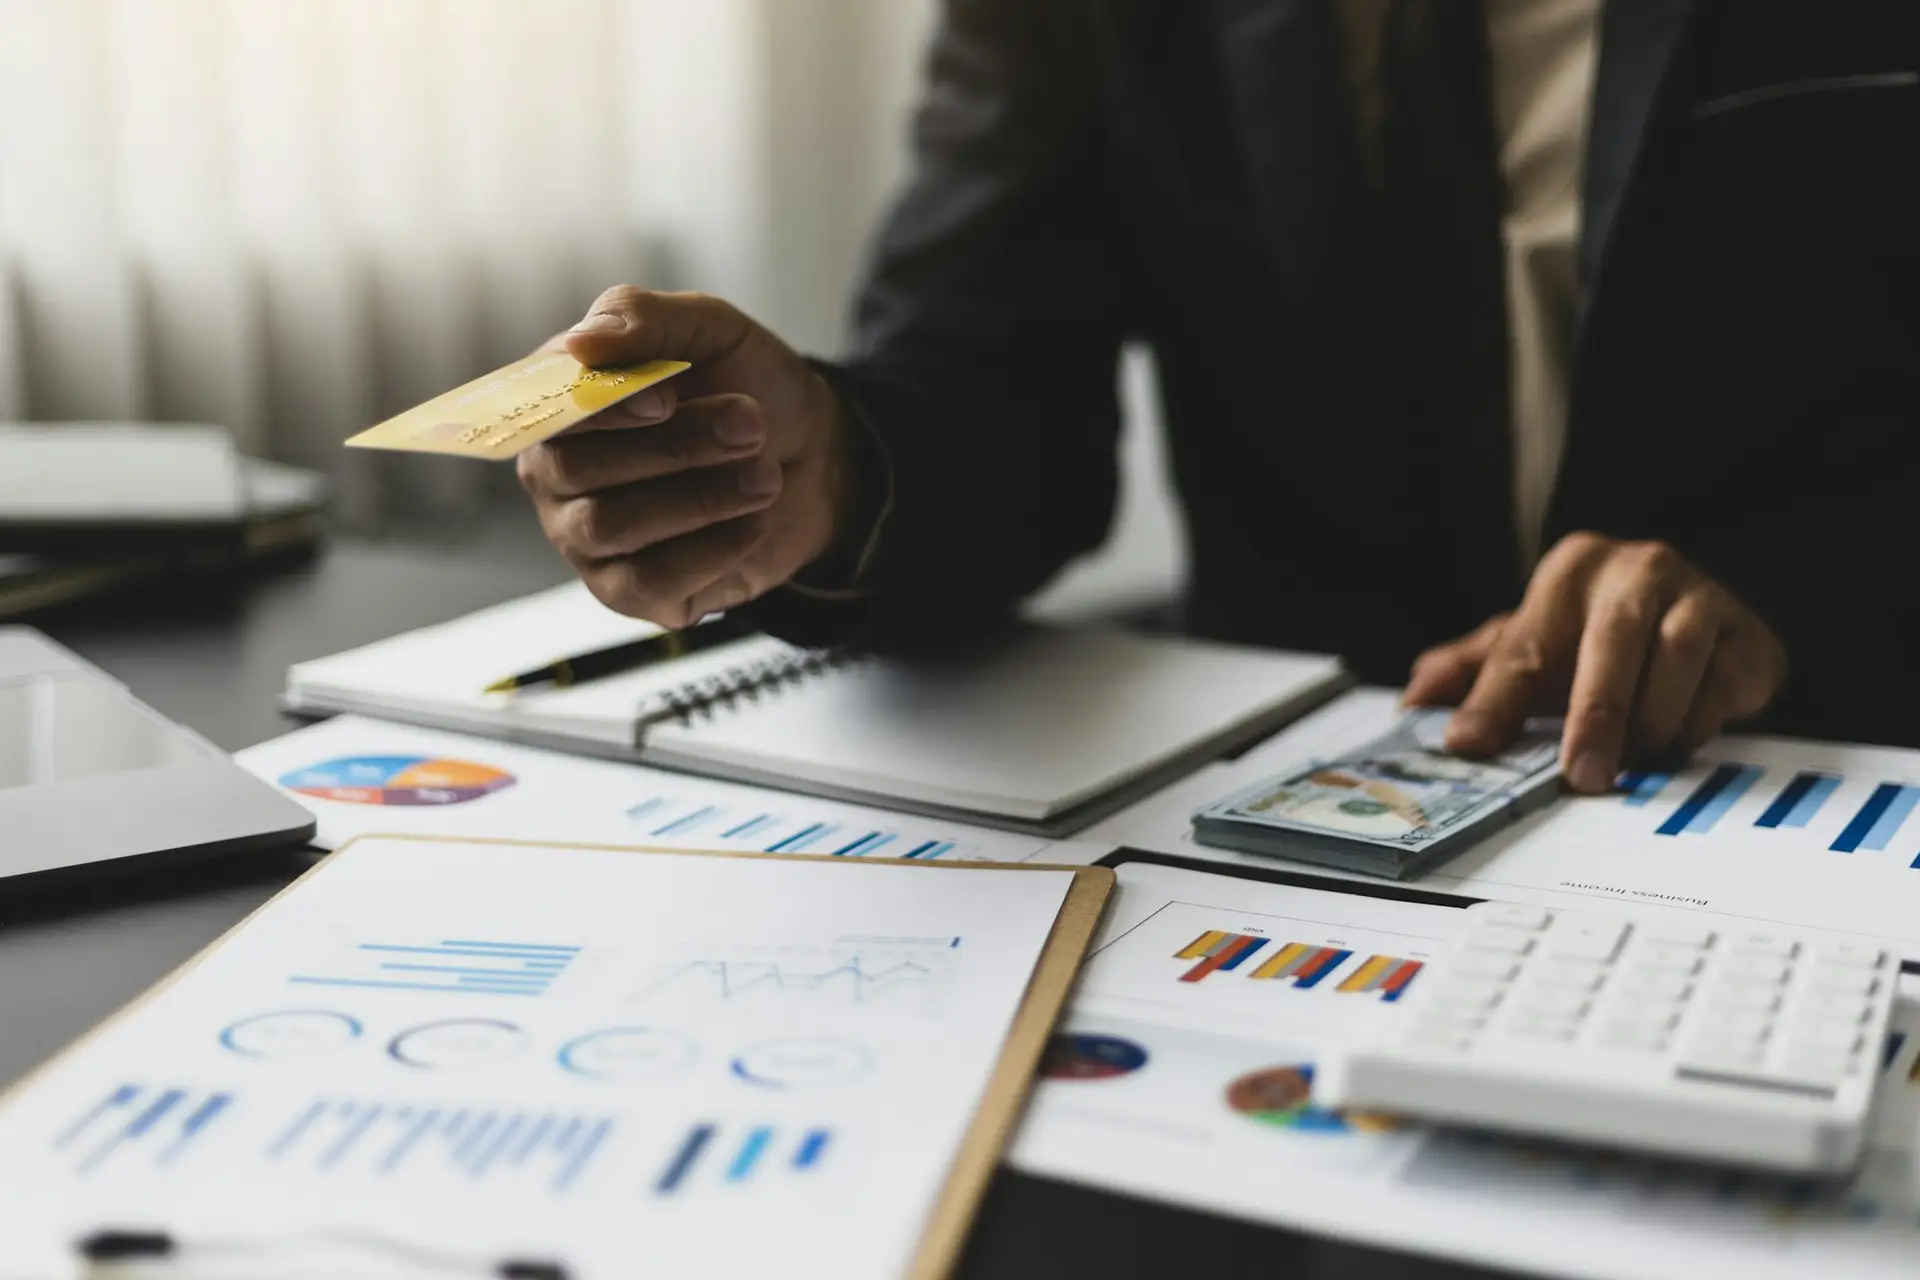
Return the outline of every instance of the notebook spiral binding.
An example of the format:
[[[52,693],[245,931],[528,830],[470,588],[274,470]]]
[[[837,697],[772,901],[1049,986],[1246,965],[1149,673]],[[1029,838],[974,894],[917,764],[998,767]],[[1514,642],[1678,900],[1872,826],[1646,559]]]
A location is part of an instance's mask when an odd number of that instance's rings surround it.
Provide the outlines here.
[[[757,700],[763,693],[771,694],[826,672],[848,666],[863,656],[853,649],[835,648],[801,651],[771,659],[733,667],[699,681],[688,682],[660,695],[667,715],[687,725],[697,716],[712,717],[717,709],[730,708],[742,699]]]

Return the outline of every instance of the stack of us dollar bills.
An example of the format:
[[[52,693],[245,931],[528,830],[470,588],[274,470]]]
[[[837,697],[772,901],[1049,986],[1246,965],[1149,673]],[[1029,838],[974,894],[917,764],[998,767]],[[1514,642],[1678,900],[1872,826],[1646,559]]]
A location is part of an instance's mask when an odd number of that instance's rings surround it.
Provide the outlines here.
[[[1203,809],[1194,815],[1195,840],[1203,844],[1398,879],[1421,874],[1520,816],[1551,801],[1559,792],[1559,721],[1531,720],[1511,748],[1491,758],[1472,760],[1447,754],[1443,742],[1450,711],[1422,710],[1409,713],[1393,731],[1354,750],[1303,765]]]

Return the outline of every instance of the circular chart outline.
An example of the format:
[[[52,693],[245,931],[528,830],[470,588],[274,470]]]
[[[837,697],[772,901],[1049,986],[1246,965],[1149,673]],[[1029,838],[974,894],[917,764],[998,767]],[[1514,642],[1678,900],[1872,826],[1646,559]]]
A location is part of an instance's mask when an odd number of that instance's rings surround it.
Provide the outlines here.
[[[402,1052],[402,1041],[422,1033],[450,1026],[486,1026],[505,1030],[517,1037],[513,1052],[477,1065],[489,1066],[505,1060],[526,1047],[529,1038],[526,1030],[518,1024],[499,1019],[471,1018],[450,1018],[416,1025],[397,1033],[388,1040],[385,1054],[396,1063],[415,1070],[434,1071],[457,1069],[409,1059]]]
[[[1040,1074],[1042,1079],[1076,1081],[1097,1081],[1121,1078],[1145,1068],[1153,1057],[1145,1046],[1123,1037],[1098,1033],[1060,1033],[1050,1037],[1041,1065]],[[1117,1047],[1125,1051],[1130,1060],[1123,1065],[1097,1061],[1079,1054],[1081,1046],[1088,1043]],[[1095,1069],[1086,1071],[1056,1070],[1056,1063],[1063,1060],[1067,1062],[1090,1063]]]
[[[637,1024],[602,1028],[580,1034],[563,1043],[555,1054],[555,1060],[562,1070],[583,1079],[614,1083],[626,1081],[663,1079],[686,1070],[700,1057],[699,1044],[683,1033],[665,1028]],[[575,1056],[580,1047],[592,1041],[618,1036],[652,1036],[676,1043],[686,1050],[683,1059],[662,1072],[629,1076],[593,1071],[579,1063]]]
[[[220,1032],[218,1039],[223,1048],[238,1056],[259,1060],[270,1060],[268,1055],[244,1048],[233,1041],[234,1033],[254,1024],[272,1019],[290,1017],[319,1017],[333,1019],[345,1024],[351,1034],[334,1051],[358,1040],[365,1034],[365,1023],[360,1019],[336,1010],[318,1009],[288,1009],[253,1015],[230,1024]]]
[[[796,1088],[833,1087],[844,1085],[869,1074],[876,1064],[875,1055],[863,1045],[835,1037],[817,1036],[789,1036],[758,1042],[732,1055],[729,1066],[730,1072],[737,1080],[756,1088],[779,1091]],[[821,1043],[844,1047],[851,1050],[857,1061],[852,1072],[834,1079],[798,1082],[778,1080],[757,1075],[747,1068],[745,1061],[750,1055],[766,1050],[797,1043],[802,1044]]]

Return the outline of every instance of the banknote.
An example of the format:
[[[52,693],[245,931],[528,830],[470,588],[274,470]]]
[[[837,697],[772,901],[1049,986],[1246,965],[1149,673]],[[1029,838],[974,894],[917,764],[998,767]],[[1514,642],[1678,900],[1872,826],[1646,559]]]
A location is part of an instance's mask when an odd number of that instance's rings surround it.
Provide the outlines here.
[[[1501,823],[1557,791],[1560,724],[1556,721],[1532,721],[1509,749],[1486,759],[1467,759],[1446,753],[1443,736],[1451,712],[1424,710],[1409,713],[1391,732],[1354,750],[1307,763],[1236,794],[1195,814],[1196,834],[1203,842],[1342,864],[1341,852],[1367,864],[1353,869],[1384,870],[1428,862],[1432,854],[1465,846],[1481,823]]]

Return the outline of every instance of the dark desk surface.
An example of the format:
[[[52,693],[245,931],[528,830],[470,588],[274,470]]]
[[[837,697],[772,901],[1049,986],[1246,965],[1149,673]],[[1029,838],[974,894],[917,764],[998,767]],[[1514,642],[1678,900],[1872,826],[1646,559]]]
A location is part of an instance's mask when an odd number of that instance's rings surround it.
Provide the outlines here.
[[[460,550],[341,542],[313,565],[230,592],[167,607],[95,609],[45,620],[43,629],[131,686],[148,703],[233,751],[289,729],[274,708],[287,665],[445,619],[561,581],[565,568],[516,522]],[[310,864],[311,854],[292,852],[49,898],[0,903],[0,1087],[21,1076],[227,930]],[[1213,1280],[1234,1277],[1415,1277],[1448,1280],[1479,1274],[1003,1172],[997,1179],[971,1244],[962,1274],[985,1278],[1206,1274]]]

